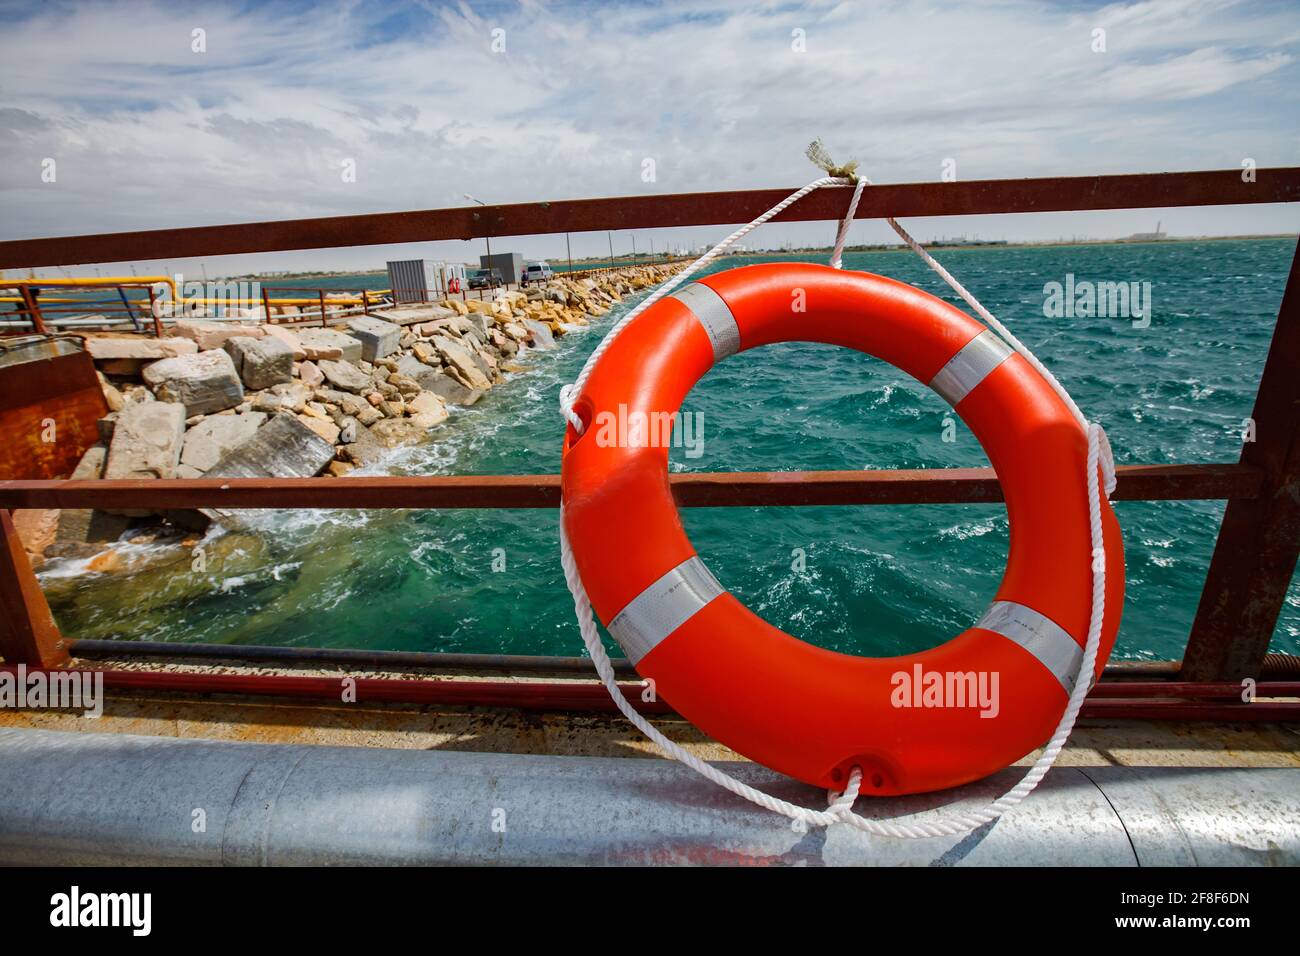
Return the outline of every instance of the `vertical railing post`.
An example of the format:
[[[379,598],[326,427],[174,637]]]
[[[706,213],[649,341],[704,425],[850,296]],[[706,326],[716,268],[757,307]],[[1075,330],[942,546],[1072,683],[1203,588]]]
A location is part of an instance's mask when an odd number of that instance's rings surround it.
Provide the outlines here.
[[[1248,677],[1257,678],[1300,555],[1300,250],[1297,246],[1252,413],[1254,440],[1244,444],[1241,462],[1261,470],[1264,481],[1259,495],[1251,499],[1231,499],[1227,504],[1181,670],[1181,679],[1196,681],[1236,681]]]
[[[162,328],[160,314],[160,310],[156,300],[156,292],[154,286],[150,285],[148,289],[150,318],[152,323],[155,336],[161,339],[162,335]]]
[[[22,543],[14,527],[9,509],[0,509],[0,656],[9,665],[24,664],[35,667],[59,667],[69,660],[65,642],[58,630]]]
[[[135,313],[131,303],[125,291],[124,287],[117,285],[116,289],[125,309],[128,318],[132,323],[136,331],[142,331],[142,325]]]
[[[318,289],[318,294],[322,329],[326,327],[326,313],[325,298],[323,289]]]
[[[362,297],[363,310],[363,314],[368,316],[370,313],[370,308],[368,296],[368,291],[363,289],[361,293]]]
[[[271,311],[268,293],[264,286],[260,288],[262,302],[264,310],[264,322],[268,324],[272,323]]]
[[[46,328],[36,297],[30,286],[22,285],[20,290],[26,310],[32,323],[34,332],[38,334],[46,334]]]

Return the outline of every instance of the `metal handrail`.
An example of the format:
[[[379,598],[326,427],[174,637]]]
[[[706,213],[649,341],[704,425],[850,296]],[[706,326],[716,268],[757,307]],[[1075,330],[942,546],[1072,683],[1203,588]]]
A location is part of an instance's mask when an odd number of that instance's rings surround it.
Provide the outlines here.
[[[1300,278],[1294,258],[1253,412],[1258,440],[1246,445],[1238,463],[1121,467],[1117,499],[1221,499],[1229,501],[1179,677],[1190,682],[1234,681],[1258,675],[1300,551]],[[105,261],[227,254],[460,238],[747,222],[790,193],[777,189],[532,203],[0,242],[0,269]],[[558,475],[322,479],[0,482],[0,507],[122,507],[132,502],[169,507],[277,507],[508,508],[553,507],[560,501]],[[865,191],[856,216],[867,218],[1300,202],[1300,167],[1258,170],[1250,182],[1238,170],[873,186]],[[1002,495],[991,469],[937,469],[916,471],[676,474],[669,477],[679,504],[690,506],[920,503],[999,501]],[[6,511],[0,511],[0,593],[6,613],[0,617],[0,656],[46,664],[66,659],[68,643],[57,630]],[[833,220],[844,215],[842,192],[828,189],[814,193],[773,221]]]

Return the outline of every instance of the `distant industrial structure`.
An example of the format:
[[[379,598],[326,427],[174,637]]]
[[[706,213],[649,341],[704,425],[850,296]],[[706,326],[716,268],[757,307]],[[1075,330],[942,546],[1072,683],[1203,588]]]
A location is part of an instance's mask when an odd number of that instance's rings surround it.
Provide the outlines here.
[[[1155,231],[1150,233],[1136,233],[1129,236],[1127,241],[1154,241],[1166,239],[1168,235],[1161,230],[1162,221],[1158,221],[1157,226]]]
[[[524,262],[522,256],[517,253],[498,253],[490,256],[484,255],[480,257],[480,267],[484,269],[496,268],[506,284],[515,284],[519,283],[523,273]]]
[[[454,285],[459,288],[465,288],[465,266],[460,263],[450,263],[439,260],[415,259],[391,261],[386,263],[390,289],[395,303],[422,303],[446,297]]]
[[[963,247],[1002,246],[1007,245],[1007,240],[997,240],[974,238],[968,238],[964,236],[946,239],[936,239],[931,245],[942,247]]]

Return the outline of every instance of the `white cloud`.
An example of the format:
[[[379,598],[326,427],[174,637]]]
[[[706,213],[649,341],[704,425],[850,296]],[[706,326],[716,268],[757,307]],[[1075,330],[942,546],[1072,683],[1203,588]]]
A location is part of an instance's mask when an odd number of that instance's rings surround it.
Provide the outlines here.
[[[1300,151],[1295,55],[1300,43],[1300,15],[1288,5],[1195,0],[1114,4],[1087,11],[1044,3],[811,3],[441,4],[350,3],[332,8],[131,2],[46,5],[12,17],[0,39],[0,237],[9,238],[457,205],[465,192],[498,202],[796,184],[812,177],[801,148],[822,135],[836,155],[856,156],[876,181],[936,180],[944,157],[954,157],[963,179],[1233,166],[1248,155],[1263,165],[1293,165]],[[1078,232],[1098,219],[1080,216],[935,224],[934,231],[1022,235]],[[1269,207],[1222,216],[1202,210],[1179,220],[1186,231],[1257,228],[1296,228],[1294,211]],[[271,266],[380,262],[388,249],[277,255]],[[766,241],[821,238],[827,226],[774,226]],[[659,232],[659,239],[700,241],[718,230]],[[58,183],[41,183],[40,162],[47,155],[58,161]],[[555,251],[555,239],[523,241],[525,252]],[[1107,53],[1091,51],[1093,28],[1107,30]],[[206,30],[207,53],[190,52],[193,29]],[[596,253],[604,238],[578,237],[577,252]],[[447,255],[476,255],[477,245],[444,243]],[[658,182],[641,182],[641,162],[655,159]],[[807,52],[792,51],[791,30],[806,32]],[[1117,233],[1148,217],[1116,214]],[[505,53],[492,52],[493,29],[504,29]],[[355,184],[339,175],[345,160],[356,161]],[[885,235],[859,224],[854,239]]]

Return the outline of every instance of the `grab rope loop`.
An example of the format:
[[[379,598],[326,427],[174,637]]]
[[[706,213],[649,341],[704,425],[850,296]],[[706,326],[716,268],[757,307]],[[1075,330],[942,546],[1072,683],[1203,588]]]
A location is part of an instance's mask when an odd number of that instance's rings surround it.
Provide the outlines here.
[[[731,793],[804,826],[828,826],[841,822],[868,835],[915,839],[962,835],[999,818],[1029,796],[1054,764],[1069,738],[1093,679],[1105,617],[1106,559],[1101,506],[1115,488],[1115,468],[1110,444],[1102,425],[1088,420],[1057,379],[1036,356],[890,216],[888,224],[1014,351],[1023,356],[1063,400],[1087,435],[1086,476],[1092,556],[1091,612],[1084,652],[1059,724],[1037,760],[1015,786],[983,807],[926,812],[899,820],[875,820],[852,812],[862,784],[862,768],[853,767],[842,793],[828,792],[828,810],[819,811],[785,801],[750,786],[716,768],[668,738],[637,711],[622,692],[602,642],[565,528],[563,504],[560,516],[560,560],[573,599],[580,632],[597,674],[620,712],[667,755]],[[624,316],[608,332],[588,358],[575,382],[560,389],[560,407],[565,418],[580,435],[585,426],[572,407],[597,363],[619,333],[641,313],[721,255],[744,236],[808,194],[827,185],[856,187],[845,219],[841,221],[831,264],[838,269],[848,229],[868,179],[856,175],[856,162],[834,167],[819,140],[808,147],[808,157],[830,175],[812,181],[748,224],[732,233],[677,275],[664,282]]]

